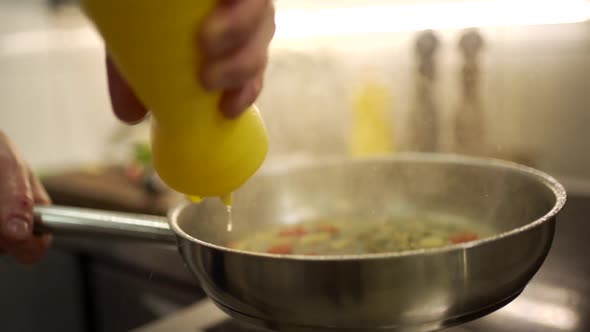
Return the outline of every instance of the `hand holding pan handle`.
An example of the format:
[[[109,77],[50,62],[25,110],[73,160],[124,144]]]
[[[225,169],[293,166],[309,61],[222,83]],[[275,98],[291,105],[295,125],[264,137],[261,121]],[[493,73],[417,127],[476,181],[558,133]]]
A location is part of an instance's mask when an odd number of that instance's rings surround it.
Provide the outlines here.
[[[89,237],[99,237],[111,239],[143,241],[176,244],[176,236],[170,228],[166,218],[156,216],[88,209],[62,206],[35,206],[35,218],[40,218],[40,222],[35,223],[35,233],[52,233],[58,235],[63,235]]]

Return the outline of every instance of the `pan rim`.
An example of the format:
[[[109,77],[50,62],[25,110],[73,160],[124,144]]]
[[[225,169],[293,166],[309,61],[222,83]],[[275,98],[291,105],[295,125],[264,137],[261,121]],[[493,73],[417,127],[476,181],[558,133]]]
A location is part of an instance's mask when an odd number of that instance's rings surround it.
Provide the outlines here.
[[[260,175],[279,175],[285,171],[298,168],[315,167],[319,165],[340,164],[344,161],[356,163],[372,162],[421,161],[491,167],[497,167],[517,172],[525,176],[536,179],[553,193],[555,201],[552,207],[543,216],[524,225],[492,236],[461,244],[456,244],[437,248],[415,249],[396,252],[365,254],[325,255],[310,256],[289,254],[285,255],[256,252],[233,249],[207,242],[194,237],[184,232],[178,224],[178,220],[183,210],[192,205],[199,204],[188,201],[181,203],[171,210],[169,214],[169,222],[171,227],[177,235],[193,243],[216,250],[255,258],[289,260],[287,261],[326,262],[379,260],[408,257],[437,255],[445,253],[460,252],[482,246],[524,233],[540,226],[550,221],[561,211],[567,200],[567,193],[563,185],[550,175],[537,169],[510,161],[487,157],[477,157],[447,153],[427,153],[406,152],[393,155],[356,158],[330,157],[298,162],[294,165],[272,166],[264,170]]]

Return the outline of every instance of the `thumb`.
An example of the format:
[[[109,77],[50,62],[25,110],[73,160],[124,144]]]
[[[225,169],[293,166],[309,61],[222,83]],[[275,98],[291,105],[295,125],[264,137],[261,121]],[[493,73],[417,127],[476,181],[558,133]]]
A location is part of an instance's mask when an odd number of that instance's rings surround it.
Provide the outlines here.
[[[31,170],[28,166],[28,173],[29,181],[34,202],[37,205],[51,205],[51,200],[47,192],[42,183],[39,179],[36,174],[34,174]]]
[[[12,243],[25,241],[32,236],[33,212],[34,200],[29,180],[28,169],[6,136],[0,133],[0,242]]]

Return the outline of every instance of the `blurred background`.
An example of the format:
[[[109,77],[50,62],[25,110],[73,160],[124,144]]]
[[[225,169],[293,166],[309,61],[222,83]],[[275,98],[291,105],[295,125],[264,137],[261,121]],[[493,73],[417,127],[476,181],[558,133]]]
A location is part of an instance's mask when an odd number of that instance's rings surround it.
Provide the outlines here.
[[[370,82],[386,87],[392,101],[384,114],[393,128],[391,136],[395,150],[432,150],[448,152],[469,152],[525,161],[560,177],[590,180],[590,154],[585,153],[589,143],[590,97],[584,84],[590,76],[588,25],[584,22],[590,15],[587,0],[540,1],[450,1],[443,0],[323,1],[279,0],[276,38],[273,42],[265,89],[258,103],[271,133],[271,157],[348,153],[352,139],[355,99]],[[124,129],[111,116],[105,82],[102,42],[77,8],[75,1],[3,0],[0,22],[0,79],[2,98],[1,126],[23,151],[33,166],[41,171],[77,164],[98,164],[125,157],[119,149],[128,141],[147,140],[147,125]],[[461,138],[460,122],[473,117],[469,138]],[[472,45],[460,46],[461,39],[472,39]],[[468,144],[475,139],[481,144]]]
[[[277,0],[277,34],[272,46],[265,87],[258,103],[272,139],[268,165],[321,156],[367,153],[358,149],[369,134],[380,140],[376,152],[430,151],[489,156],[525,163],[554,175],[580,197],[590,196],[590,85],[590,2],[585,0],[414,0]],[[57,203],[137,212],[163,214],[178,197],[165,191],[149,169],[148,123],[127,128],[112,117],[107,92],[102,41],[80,11],[76,0],[0,0],[0,127],[13,140],[44,181]],[[5,257],[0,262],[0,331],[37,331],[41,325],[50,330],[71,331],[125,331],[161,319],[204,297],[186,272],[172,248],[132,247],[116,244],[106,246],[86,241],[59,242],[46,261],[34,267],[18,267]],[[548,323],[562,322],[555,330],[580,331],[581,318],[564,312]],[[568,213],[587,220],[584,199],[577,210]],[[539,326],[518,331],[541,331]],[[27,319],[32,312],[40,312],[35,319]]]

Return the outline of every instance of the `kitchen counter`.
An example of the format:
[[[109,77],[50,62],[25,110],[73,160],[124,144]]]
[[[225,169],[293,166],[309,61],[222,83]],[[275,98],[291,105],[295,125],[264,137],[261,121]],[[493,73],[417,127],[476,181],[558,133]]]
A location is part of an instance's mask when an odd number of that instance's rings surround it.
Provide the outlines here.
[[[559,217],[555,240],[546,262],[522,294],[514,301],[498,311],[478,320],[460,326],[447,329],[446,332],[538,332],[581,332],[590,331],[590,261],[587,256],[590,251],[590,196],[576,196],[570,193],[568,203]],[[156,322],[137,329],[136,332],[251,332],[256,332],[261,330],[248,327],[229,318],[208,300],[204,300],[196,304]]]

